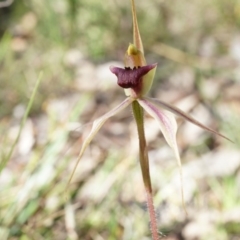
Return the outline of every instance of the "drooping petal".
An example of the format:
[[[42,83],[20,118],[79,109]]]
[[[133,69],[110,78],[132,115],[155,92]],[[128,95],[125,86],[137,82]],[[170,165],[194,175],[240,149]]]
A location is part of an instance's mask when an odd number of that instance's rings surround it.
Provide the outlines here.
[[[177,161],[180,173],[181,188],[182,202],[185,211],[186,213],[185,201],[184,203],[183,183],[181,160],[179,154],[177,143],[176,141],[177,125],[174,115],[172,113],[164,111],[159,109],[153,104],[144,98],[137,100],[142,107],[159,123],[160,129],[164,136],[164,137],[169,145],[174,151]]]
[[[100,129],[107,119],[108,119],[124,109],[135,100],[131,98],[126,98],[121,104],[116,107],[99,118],[94,121],[93,124],[91,131],[87,137],[84,141],[81,148],[77,161],[72,173],[68,182],[67,187],[67,189],[69,185],[75,172],[77,167],[84,152],[94,137]]]
[[[178,116],[179,116],[192,123],[198,126],[203,129],[215,134],[224,138],[232,142],[234,142],[233,141],[220,133],[204,125],[195,119],[178,108],[172,105],[162,101],[154,98],[150,98],[146,97],[147,101],[159,107],[169,111],[173,113]]]
[[[154,118],[155,118],[160,125],[160,128],[167,142],[172,148],[176,148],[176,140],[177,124],[173,114],[165,111],[163,110],[158,109],[155,105],[148,101],[144,99],[138,99],[139,104]]]

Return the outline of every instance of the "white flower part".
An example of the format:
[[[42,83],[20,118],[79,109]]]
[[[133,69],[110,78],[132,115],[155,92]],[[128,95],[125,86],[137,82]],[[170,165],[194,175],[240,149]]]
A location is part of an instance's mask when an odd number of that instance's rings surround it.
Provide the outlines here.
[[[139,103],[146,111],[151,116],[158,122],[160,129],[164,136],[167,142],[172,149],[174,149],[176,155],[179,155],[176,141],[177,124],[175,118],[173,114],[164,110],[157,108],[156,106],[145,99],[143,98],[144,99],[139,99],[137,100]]]
[[[121,104],[116,107],[99,118],[94,121],[93,124],[91,131],[87,137],[84,141],[81,148],[76,164],[73,170],[69,180],[67,186],[68,187],[72,179],[77,167],[84,152],[94,137],[98,132],[103,125],[108,119],[124,109],[134,101],[134,99],[129,97],[130,98],[126,98]]]
[[[153,98],[151,98],[145,97],[145,100],[157,107],[162,108],[175,114],[176,115],[181,117],[195,125],[205,130],[215,134],[228,140],[231,142],[233,142],[232,140],[218,132],[204,125],[192,117],[188,114],[184,112],[180,109],[172,105],[157,99]]]
[[[187,214],[184,200],[183,185],[182,169],[181,165],[181,161],[176,140],[177,127],[177,123],[173,114],[164,110],[157,108],[156,105],[152,104],[151,102],[144,98],[140,99],[137,99],[137,100],[141,106],[145,109],[147,113],[153,117],[158,123],[161,131],[164,136],[165,139],[169,145],[173,150],[176,158],[180,173],[181,188],[182,202],[185,213]]]

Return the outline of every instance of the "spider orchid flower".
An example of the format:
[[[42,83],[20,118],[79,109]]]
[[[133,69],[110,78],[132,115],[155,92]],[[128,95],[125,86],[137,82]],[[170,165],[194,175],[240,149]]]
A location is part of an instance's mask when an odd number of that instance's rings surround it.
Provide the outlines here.
[[[133,36],[134,43],[130,44],[125,54],[124,62],[125,68],[120,68],[112,66],[110,68],[111,72],[116,75],[118,85],[124,89],[127,96],[125,100],[113,109],[94,121],[91,131],[83,143],[77,162],[69,180],[68,184],[70,183],[79,162],[84,152],[94,137],[106,121],[111,117],[120,112],[131,104],[136,123],[139,137],[139,154],[140,162],[144,185],[145,185],[148,208],[153,239],[159,239],[158,234],[155,213],[153,205],[151,181],[150,177],[148,156],[144,130],[144,124],[143,120],[144,116],[144,110],[158,122],[160,130],[169,146],[173,149],[180,171],[180,180],[182,184],[182,177],[181,162],[176,139],[177,125],[174,114],[181,117],[194,124],[206,130],[229,140],[228,138],[217,132],[205,126],[176,107],[157,99],[147,97],[146,95],[151,88],[157,66],[156,63],[148,65],[144,57],[144,52],[137,21],[134,0],[131,0],[133,20]],[[183,191],[182,189],[182,202],[185,210]]]

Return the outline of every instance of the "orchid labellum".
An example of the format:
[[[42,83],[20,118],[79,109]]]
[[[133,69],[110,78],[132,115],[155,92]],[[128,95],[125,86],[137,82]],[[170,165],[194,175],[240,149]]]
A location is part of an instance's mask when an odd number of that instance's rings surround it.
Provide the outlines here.
[[[180,170],[180,179],[182,184],[181,162],[176,139],[177,125],[174,114],[183,118],[204,129],[227,139],[225,136],[205,126],[179,109],[167,103],[157,99],[146,97],[151,87],[157,66],[156,63],[148,65],[144,57],[144,51],[138,26],[134,0],[131,0],[133,20],[133,44],[130,44],[125,54],[124,64],[125,68],[120,68],[112,66],[110,68],[111,72],[116,75],[118,85],[124,89],[127,96],[125,100],[113,109],[94,121],[91,131],[84,141],[75,167],[69,180],[69,184],[73,176],[79,162],[85,150],[105,122],[107,120],[127,107],[131,105],[136,123],[139,137],[139,152],[141,169],[145,188],[149,214],[150,216],[150,223],[152,234],[152,238],[155,240],[159,239],[159,233],[153,203],[151,182],[149,168],[149,162],[144,130],[144,110],[158,122],[161,131],[166,141],[173,150]],[[183,191],[182,189],[182,201],[185,210]]]

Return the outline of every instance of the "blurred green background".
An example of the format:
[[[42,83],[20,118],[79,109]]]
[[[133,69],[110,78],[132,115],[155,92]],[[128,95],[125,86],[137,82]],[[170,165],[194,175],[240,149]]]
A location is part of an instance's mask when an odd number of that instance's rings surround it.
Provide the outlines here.
[[[144,240],[150,239],[149,221],[145,201],[145,196],[138,159],[137,136],[130,108],[107,121],[86,152],[66,193],[65,188],[74,165],[84,137],[89,132],[92,121],[114,107],[124,99],[124,93],[108,69],[111,64],[120,65],[128,45],[132,40],[132,22],[130,1],[62,0],[55,1],[41,0],[16,0],[8,7],[0,8],[0,130],[1,162],[4,162],[19,132],[20,124],[39,74],[43,74],[41,82],[28,118],[12,155],[0,176],[0,239],[40,240],[45,239],[68,239],[101,240],[105,239]],[[233,140],[233,144],[210,134],[179,119],[178,142],[183,164],[184,186],[188,216],[183,213],[177,165],[172,152],[159,132],[158,127],[150,117],[146,115],[146,131],[149,147],[151,172],[160,231],[165,234],[167,240],[194,240],[199,239],[240,240],[240,124],[240,0],[186,0],[176,1],[156,0],[144,1],[136,0],[139,24],[148,63],[159,62],[153,87],[150,95],[174,104],[190,114],[206,125],[219,131]]]

